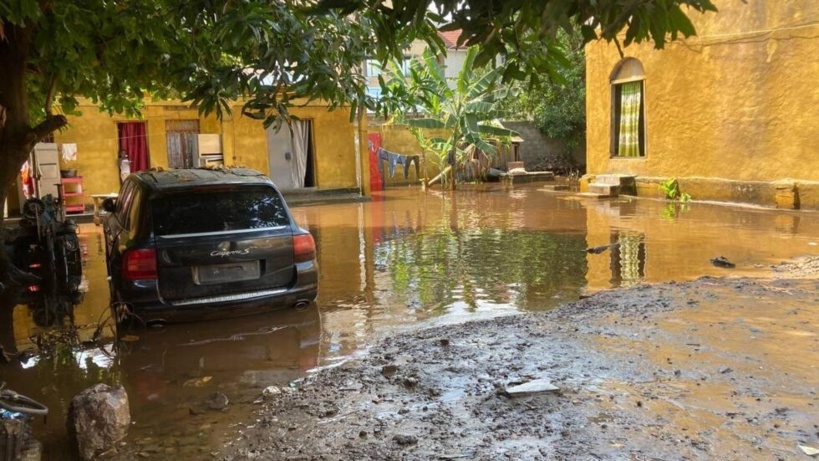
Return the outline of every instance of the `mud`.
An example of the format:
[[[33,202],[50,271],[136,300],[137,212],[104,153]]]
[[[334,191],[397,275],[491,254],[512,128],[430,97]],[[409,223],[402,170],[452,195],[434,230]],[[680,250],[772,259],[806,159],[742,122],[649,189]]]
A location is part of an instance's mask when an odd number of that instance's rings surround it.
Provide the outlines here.
[[[278,392],[259,393],[253,418],[223,430],[222,452],[211,455],[226,461],[253,459],[355,460],[504,459],[731,459],[772,460],[809,459],[798,446],[819,447],[819,278],[819,258],[810,258],[774,266],[769,279],[704,277],[687,283],[669,283],[603,291],[545,313],[524,314],[420,330],[382,339],[360,358],[315,373]],[[544,378],[560,389],[512,397],[506,390],[509,386]]]

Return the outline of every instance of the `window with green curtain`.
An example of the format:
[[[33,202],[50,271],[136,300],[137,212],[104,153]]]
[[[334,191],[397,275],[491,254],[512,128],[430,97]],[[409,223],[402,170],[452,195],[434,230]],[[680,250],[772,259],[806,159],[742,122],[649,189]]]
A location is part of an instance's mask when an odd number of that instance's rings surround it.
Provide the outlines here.
[[[617,155],[621,157],[637,157],[643,155],[642,151],[640,131],[642,119],[642,81],[637,81],[620,84],[619,117],[619,122],[617,144]]]

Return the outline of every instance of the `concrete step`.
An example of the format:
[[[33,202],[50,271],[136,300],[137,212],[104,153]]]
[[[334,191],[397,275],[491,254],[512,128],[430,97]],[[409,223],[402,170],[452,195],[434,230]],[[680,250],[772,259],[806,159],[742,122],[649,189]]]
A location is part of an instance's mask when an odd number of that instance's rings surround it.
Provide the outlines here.
[[[619,193],[620,184],[613,184],[599,183],[595,182],[588,185],[588,192],[609,197],[617,197]]]
[[[598,184],[621,185],[621,175],[608,174],[606,175],[597,175],[594,179],[594,183]]]
[[[524,174],[507,174],[501,177],[502,181],[513,184],[520,184],[538,182],[554,181],[555,177],[554,173],[549,171],[544,171],[542,172],[528,172]]]
[[[565,191],[569,190],[569,186],[565,184],[558,184],[554,185],[546,185],[539,189],[545,191]]]
[[[576,194],[577,197],[592,199],[603,199],[610,198],[610,196],[589,192],[581,192]]]

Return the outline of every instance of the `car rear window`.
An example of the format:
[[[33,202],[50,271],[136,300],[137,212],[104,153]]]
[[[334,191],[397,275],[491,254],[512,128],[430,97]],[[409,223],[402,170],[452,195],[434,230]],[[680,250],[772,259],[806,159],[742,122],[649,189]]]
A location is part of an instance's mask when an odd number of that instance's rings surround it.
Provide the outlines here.
[[[151,201],[151,206],[155,235],[170,235],[250,230],[286,226],[290,224],[282,199],[273,189],[265,187],[244,187],[209,191],[195,190],[159,196]]]

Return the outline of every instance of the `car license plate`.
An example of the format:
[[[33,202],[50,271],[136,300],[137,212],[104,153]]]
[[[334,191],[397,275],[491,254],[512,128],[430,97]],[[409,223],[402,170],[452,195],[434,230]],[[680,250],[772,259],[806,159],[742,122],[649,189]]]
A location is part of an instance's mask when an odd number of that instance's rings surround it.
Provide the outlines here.
[[[199,285],[220,283],[258,279],[260,276],[260,265],[259,260],[216,265],[202,266],[194,267],[193,272],[194,282]]]

